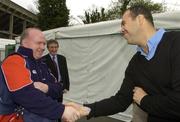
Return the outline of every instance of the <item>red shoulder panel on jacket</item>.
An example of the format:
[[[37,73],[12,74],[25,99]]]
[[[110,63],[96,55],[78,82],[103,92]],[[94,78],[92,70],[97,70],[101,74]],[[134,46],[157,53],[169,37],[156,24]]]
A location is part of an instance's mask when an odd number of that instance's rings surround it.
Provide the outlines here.
[[[26,62],[24,58],[18,55],[13,55],[11,56],[10,56],[6,59],[5,60],[2,65],[2,70],[5,77],[6,82],[7,86],[10,91],[16,91],[25,87],[33,83],[33,81],[31,79],[31,75],[30,71],[26,66]]]

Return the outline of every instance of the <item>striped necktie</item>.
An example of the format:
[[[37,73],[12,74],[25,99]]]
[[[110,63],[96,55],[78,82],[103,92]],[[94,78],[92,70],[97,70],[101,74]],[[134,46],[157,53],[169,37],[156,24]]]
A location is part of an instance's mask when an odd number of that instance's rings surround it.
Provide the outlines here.
[[[56,77],[58,81],[58,70],[57,64],[55,60],[55,56],[54,54],[52,59],[53,59],[54,66],[56,71],[56,75],[57,77]]]

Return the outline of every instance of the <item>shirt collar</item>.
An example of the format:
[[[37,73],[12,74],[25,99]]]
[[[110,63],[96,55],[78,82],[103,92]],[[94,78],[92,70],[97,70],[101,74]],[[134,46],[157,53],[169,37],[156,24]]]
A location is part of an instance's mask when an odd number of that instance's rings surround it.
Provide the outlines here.
[[[141,53],[141,55],[146,56],[144,57],[148,60],[152,59],[152,58],[154,55],[158,45],[160,42],[162,38],[164,33],[165,33],[165,30],[161,28],[162,29],[160,29],[149,39],[147,43],[148,49],[148,53],[146,54],[140,46],[137,47],[137,51]]]
[[[19,53],[26,57],[28,57],[32,59],[34,59],[33,54],[33,50],[32,49],[21,46],[20,46],[17,51]]]
[[[52,60],[53,58],[53,56],[55,56],[55,60],[57,57],[57,55],[53,55],[49,53],[49,54]]]

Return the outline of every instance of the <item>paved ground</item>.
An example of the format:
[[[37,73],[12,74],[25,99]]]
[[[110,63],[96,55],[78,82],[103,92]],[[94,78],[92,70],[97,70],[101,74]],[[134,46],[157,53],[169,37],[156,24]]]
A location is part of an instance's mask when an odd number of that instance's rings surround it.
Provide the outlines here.
[[[88,120],[85,119],[87,118],[83,118],[77,121],[78,122],[124,122],[122,121],[108,117],[97,117],[99,118],[95,118]]]

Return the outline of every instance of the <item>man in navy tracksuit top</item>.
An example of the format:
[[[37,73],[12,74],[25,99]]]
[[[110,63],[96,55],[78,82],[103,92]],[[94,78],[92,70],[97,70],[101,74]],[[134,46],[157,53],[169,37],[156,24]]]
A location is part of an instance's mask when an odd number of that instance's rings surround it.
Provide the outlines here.
[[[57,99],[62,93],[63,88],[57,81],[55,77],[48,71],[46,64],[41,61],[42,54],[45,48],[45,39],[43,33],[39,29],[35,28],[27,28],[21,38],[21,45],[18,50],[16,54],[8,56],[4,61],[2,65],[2,70],[6,80],[6,83],[11,94],[13,101],[24,108],[24,122],[52,122],[60,118],[69,121],[75,121],[80,116],[77,110],[70,106],[66,106],[62,104],[57,102]]]
[[[152,16],[149,10],[145,7],[141,5],[135,5],[126,10],[122,17],[122,21],[121,25],[124,38],[126,38],[128,43],[138,45],[137,52],[130,61],[128,66],[125,72],[125,77],[122,84],[120,90],[112,97],[90,104],[85,105],[91,108],[89,115],[88,113],[88,118],[109,115],[125,111],[131,103],[137,104],[139,108],[140,108],[147,113],[147,118],[143,122],[147,121],[150,122],[180,122],[180,32],[167,32],[163,29],[155,29]]]

